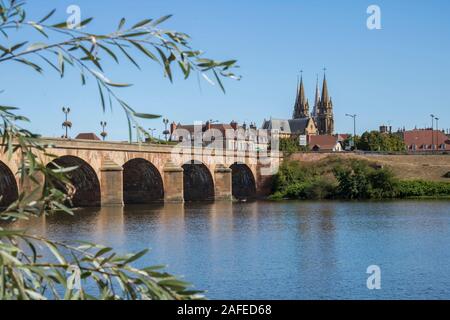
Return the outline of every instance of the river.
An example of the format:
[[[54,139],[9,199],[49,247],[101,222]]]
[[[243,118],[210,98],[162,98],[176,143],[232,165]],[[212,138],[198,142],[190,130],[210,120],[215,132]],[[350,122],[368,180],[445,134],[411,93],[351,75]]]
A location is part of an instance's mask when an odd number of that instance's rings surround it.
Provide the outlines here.
[[[121,252],[134,252],[151,247],[151,253],[141,261],[142,266],[167,264],[169,271],[194,284],[196,289],[207,290],[206,297],[214,299],[450,299],[450,201],[332,202],[263,202],[139,206],[82,210],[72,217],[64,214],[32,220],[26,224],[30,232],[46,235],[55,240],[69,239],[91,241],[114,247]],[[367,289],[367,268],[372,265],[379,266],[381,271],[381,290]]]

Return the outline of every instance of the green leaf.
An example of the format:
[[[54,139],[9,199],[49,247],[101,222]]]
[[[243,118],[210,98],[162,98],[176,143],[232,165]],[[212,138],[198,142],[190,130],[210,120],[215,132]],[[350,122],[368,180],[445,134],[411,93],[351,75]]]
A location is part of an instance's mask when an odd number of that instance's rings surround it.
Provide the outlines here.
[[[30,21],[31,26],[36,30],[47,38],[48,38],[48,36],[46,32],[44,31],[43,27],[35,23],[31,22]]]
[[[47,45],[47,44],[40,42],[36,43],[31,44],[29,47],[27,47],[26,51],[31,51],[40,50],[48,46]]]
[[[146,25],[150,23],[151,21],[152,23],[152,19],[147,19],[143,20],[133,26],[132,29],[135,29]]]
[[[117,57],[113,51],[108,48],[108,47],[103,45],[99,43],[97,43],[97,45],[110,55],[116,62],[117,63],[119,63],[119,61]]]
[[[155,20],[152,24],[152,26],[156,26],[162,23],[172,17],[171,13],[170,15],[166,15],[160,18]]]
[[[132,45],[133,45],[137,48],[147,56],[151,59],[159,63],[161,63],[160,62],[156,56],[150,51],[139,43],[135,41],[130,41]]]
[[[42,69],[40,66],[28,60],[20,58],[15,58],[13,60],[24,64],[31,67],[36,71],[40,73],[42,73],[43,70]]]
[[[40,20],[39,23],[42,23],[49,19],[56,11],[56,9],[53,9],[52,11],[48,13],[45,17]]]
[[[64,57],[62,51],[59,51],[58,54],[58,65],[61,76],[61,79],[64,75]]]
[[[114,42],[115,44],[129,60],[140,70],[141,69],[139,65],[136,62],[128,53],[123,47],[123,46],[116,42]]]
[[[220,87],[224,94],[225,92],[226,94],[226,91],[216,71],[216,70],[213,69],[213,73]]]
[[[83,27],[90,23],[93,19],[93,17],[89,17],[91,18],[88,18],[84,20],[80,23],[80,27]]]
[[[133,113],[134,116],[138,118],[147,119],[156,119],[161,118],[161,115],[157,115],[142,113],[135,113],[137,112]]]
[[[120,21],[118,28],[118,30],[121,30],[124,25],[125,25],[126,21],[125,17],[124,19],[123,17]]]
[[[147,248],[133,255],[125,260],[122,264],[122,265],[126,265],[131,263],[139,259],[150,251]]]
[[[101,103],[103,112],[105,112],[106,108],[105,107],[105,101],[103,91],[101,87],[101,84],[99,80],[97,80],[99,93],[101,98]]]

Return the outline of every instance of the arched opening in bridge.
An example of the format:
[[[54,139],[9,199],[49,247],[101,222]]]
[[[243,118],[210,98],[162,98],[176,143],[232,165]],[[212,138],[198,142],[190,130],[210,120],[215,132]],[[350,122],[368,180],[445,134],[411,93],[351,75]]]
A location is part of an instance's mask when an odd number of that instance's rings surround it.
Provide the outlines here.
[[[98,207],[101,203],[101,197],[100,184],[96,173],[92,167],[86,162],[78,157],[70,156],[64,156],[54,160],[46,166],[49,168],[55,169],[59,167],[66,168],[77,167],[74,170],[67,173],[71,185],[66,185],[58,181],[51,181],[54,187],[64,192],[68,192],[71,197],[72,206],[77,207]]]
[[[183,176],[184,184],[184,197],[185,201],[210,201],[214,200],[214,184],[212,176],[209,170],[203,163],[195,162],[191,162],[181,166],[184,170],[184,178]]]
[[[235,163],[230,167],[232,170],[232,193],[233,197],[239,200],[245,200],[255,198],[256,194],[256,184],[254,176],[251,170],[247,165],[239,163]]]
[[[10,205],[18,199],[18,189],[16,181],[14,175],[7,165],[0,161],[0,208],[4,208]]]
[[[163,180],[159,172],[155,166],[147,160],[138,158],[139,159],[133,159],[127,162],[123,167],[123,181],[124,203],[127,204],[146,204],[163,200],[164,196]]]

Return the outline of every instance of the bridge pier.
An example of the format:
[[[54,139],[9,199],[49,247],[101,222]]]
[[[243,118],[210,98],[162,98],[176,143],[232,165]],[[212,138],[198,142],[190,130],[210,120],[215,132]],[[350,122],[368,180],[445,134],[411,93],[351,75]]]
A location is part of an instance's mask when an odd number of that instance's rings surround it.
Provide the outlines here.
[[[184,194],[183,173],[184,171],[182,167],[178,166],[171,161],[168,161],[163,169],[164,173],[164,201],[167,203],[184,203]]]
[[[101,169],[100,167],[101,179],[101,203],[102,207],[124,206],[123,195],[123,168],[111,160],[109,159],[104,160]]]
[[[232,201],[232,169],[228,168],[221,164],[216,166],[214,173],[215,177],[215,200],[220,201]]]
[[[26,175],[22,181],[20,181],[20,192],[22,192],[26,194],[29,198],[30,202],[39,200],[42,195],[43,189],[44,191],[45,179],[44,175],[40,172],[34,172],[33,177],[27,176]]]

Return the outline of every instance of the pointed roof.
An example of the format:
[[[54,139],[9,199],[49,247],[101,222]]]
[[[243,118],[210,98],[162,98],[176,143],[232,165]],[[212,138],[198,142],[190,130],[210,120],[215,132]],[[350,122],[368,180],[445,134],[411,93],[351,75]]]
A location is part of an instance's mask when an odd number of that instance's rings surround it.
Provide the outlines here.
[[[297,84],[297,93],[296,100],[294,108],[294,112],[293,119],[307,116],[307,113],[309,113],[309,103],[306,97],[305,89],[304,88],[303,77],[301,77],[300,81],[300,85]]]
[[[320,100],[320,96],[319,81],[318,74],[317,76],[316,83],[315,100],[315,106],[317,106],[319,104]]]
[[[299,92],[299,99],[300,105],[304,105],[306,102],[305,95],[305,91],[303,81],[303,77],[301,77],[300,87]]]
[[[321,99],[322,103],[328,103],[329,101],[329,96],[327,82],[326,75],[324,72],[324,76],[322,90],[322,95]]]

